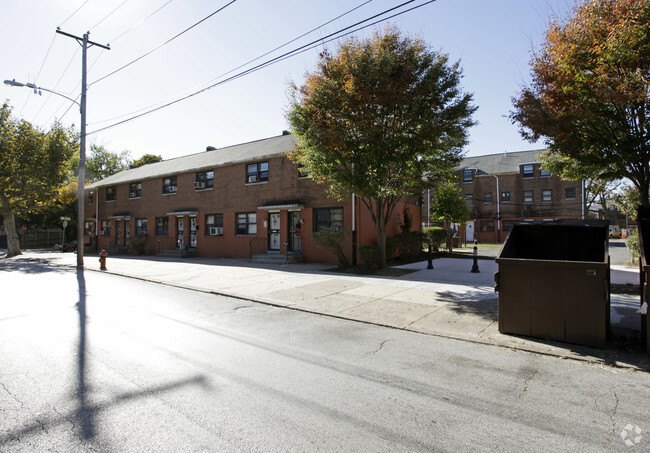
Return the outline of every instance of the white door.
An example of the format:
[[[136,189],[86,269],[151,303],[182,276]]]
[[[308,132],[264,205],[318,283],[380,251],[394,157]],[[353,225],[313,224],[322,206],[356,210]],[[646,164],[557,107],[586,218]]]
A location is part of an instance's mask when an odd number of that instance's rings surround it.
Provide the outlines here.
[[[474,221],[468,221],[466,224],[466,242],[473,242],[474,240]]]
[[[269,213],[269,250],[276,251],[280,249],[281,236],[280,235],[280,213],[279,212],[275,213]]]

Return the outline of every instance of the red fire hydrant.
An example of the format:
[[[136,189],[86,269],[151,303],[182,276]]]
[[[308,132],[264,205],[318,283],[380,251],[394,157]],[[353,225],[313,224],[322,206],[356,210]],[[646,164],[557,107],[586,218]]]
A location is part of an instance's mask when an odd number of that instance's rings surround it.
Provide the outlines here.
[[[106,261],[107,253],[104,249],[99,253],[100,270],[107,270],[106,265]]]

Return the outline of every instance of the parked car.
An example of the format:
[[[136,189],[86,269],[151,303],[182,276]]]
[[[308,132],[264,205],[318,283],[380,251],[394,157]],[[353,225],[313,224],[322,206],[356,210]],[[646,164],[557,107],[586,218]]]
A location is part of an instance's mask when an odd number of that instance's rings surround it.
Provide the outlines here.
[[[63,245],[59,244],[55,244],[52,248],[56,251],[71,252],[75,252],[77,249],[77,240],[68,243],[64,243]]]
[[[622,231],[621,231],[619,226],[617,225],[610,225],[609,228],[609,237],[613,239],[618,239],[622,238]]]

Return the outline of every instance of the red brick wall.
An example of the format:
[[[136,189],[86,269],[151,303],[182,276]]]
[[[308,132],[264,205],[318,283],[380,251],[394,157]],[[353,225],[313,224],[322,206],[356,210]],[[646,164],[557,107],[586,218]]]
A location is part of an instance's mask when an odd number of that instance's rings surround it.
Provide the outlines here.
[[[268,245],[268,221],[269,211],[259,207],[297,204],[303,207],[300,215],[303,220],[302,253],[307,261],[337,262],[333,254],[314,245],[312,240],[314,208],[344,207],[344,229],[351,236],[351,200],[339,202],[328,196],[325,184],[318,184],[309,178],[299,178],[297,166],[285,157],[268,158],[269,166],[269,181],[264,183],[246,184],[246,162],[214,169],[214,189],[194,190],[195,172],[177,174],[177,192],[170,194],[162,194],[162,177],[142,181],[142,197],[134,199],[129,199],[129,184],[118,185],[116,201],[106,201],[106,187],[95,189],[95,203],[99,202],[99,222],[113,216],[130,216],[130,235],[134,238],[137,218],[147,218],[149,240],[147,253],[152,254],[176,247],[176,215],[169,215],[169,233],[165,236],[156,236],[156,217],[163,217],[170,213],[185,211],[196,213],[198,227],[196,252],[201,256],[249,258],[252,249],[253,253],[264,253]],[[357,200],[358,244],[376,244],[374,227],[366,208]],[[257,235],[236,235],[236,213],[257,212]],[[223,214],[223,236],[206,235],[205,218],[207,214]],[[280,210],[280,230],[281,240],[280,253],[286,253],[289,234],[289,211],[285,208]],[[115,220],[112,219],[110,236],[99,236],[97,246],[101,249],[115,246]],[[398,213],[401,217],[403,203],[395,209],[395,221],[389,225],[389,235],[400,233]],[[413,217],[414,229],[418,229],[420,222],[419,208],[412,205],[410,211]],[[189,214],[184,214],[185,242],[189,246]],[[94,215],[95,205],[87,205],[88,217]]]

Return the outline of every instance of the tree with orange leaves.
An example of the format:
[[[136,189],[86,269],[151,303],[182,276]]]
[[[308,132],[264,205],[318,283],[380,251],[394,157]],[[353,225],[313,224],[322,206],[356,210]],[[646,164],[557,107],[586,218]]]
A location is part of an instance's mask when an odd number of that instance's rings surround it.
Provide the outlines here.
[[[397,204],[404,196],[420,196],[422,187],[430,187],[439,181],[452,176],[462,157],[462,150],[467,142],[467,129],[474,124],[471,115],[477,109],[472,104],[472,96],[463,92],[460,86],[461,70],[458,63],[449,64],[447,56],[430,50],[422,40],[403,36],[395,29],[389,28],[364,41],[352,38],[340,44],[337,53],[322,52],[316,68],[301,87],[292,86],[292,98],[287,115],[293,133],[300,140],[291,156],[315,181],[327,183],[329,192],[339,199],[355,194],[368,209],[375,226],[381,267],[386,268],[386,229]]]
[[[650,165],[650,0],[583,0],[565,22],[554,22],[549,27],[543,47],[533,55],[531,62],[532,84],[521,91],[513,101],[515,108],[509,117],[521,126],[521,135],[531,141],[545,140],[551,153],[571,159],[584,168],[593,170],[607,180],[628,178],[638,190],[642,205],[649,205]]]

